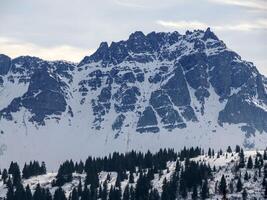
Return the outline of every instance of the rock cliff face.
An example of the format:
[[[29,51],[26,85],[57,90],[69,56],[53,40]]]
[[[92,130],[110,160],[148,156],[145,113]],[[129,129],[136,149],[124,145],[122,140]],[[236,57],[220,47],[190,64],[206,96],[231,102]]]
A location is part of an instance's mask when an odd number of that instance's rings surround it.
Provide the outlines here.
[[[194,132],[198,137],[205,138],[212,144],[209,133],[216,139],[216,132],[238,132],[246,148],[260,144],[256,141],[258,137],[262,143],[267,142],[267,107],[266,78],[260,74],[254,65],[241,59],[239,55],[228,48],[212,31],[208,29],[204,31],[198,30],[193,32],[187,31],[184,36],[177,32],[169,33],[159,33],[153,32],[146,35],[141,32],[135,32],[125,41],[113,42],[109,45],[104,41],[93,55],[87,56],[78,64],[61,61],[50,62],[34,57],[25,56],[12,59],[5,55],[0,55],[0,95],[1,99],[0,108],[0,129],[2,136],[27,125],[27,132],[36,132],[40,129],[46,128],[50,132],[87,132],[103,139],[106,145],[108,140],[121,140],[128,145],[133,142],[135,137],[148,138],[157,135],[172,133],[169,140],[177,133],[180,138],[188,137],[188,133]],[[50,124],[55,121],[58,125],[56,129]],[[190,145],[189,138],[186,145]]]

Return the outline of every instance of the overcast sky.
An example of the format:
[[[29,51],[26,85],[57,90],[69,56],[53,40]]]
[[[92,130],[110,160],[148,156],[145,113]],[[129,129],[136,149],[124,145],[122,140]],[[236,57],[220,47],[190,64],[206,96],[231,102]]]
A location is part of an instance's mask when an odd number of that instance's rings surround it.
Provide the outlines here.
[[[109,42],[127,39],[130,33],[140,30],[146,33],[153,31],[177,31],[184,34],[185,30],[201,29],[205,29],[209,26],[216,34],[221,39],[226,43],[229,48],[234,50],[240,54],[242,58],[253,62],[261,72],[267,75],[267,0],[93,0],[0,0],[0,52],[8,55],[14,57],[21,55],[31,55],[50,60],[61,59],[78,62],[86,55],[90,55],[99,45],[101,41],[105,41]]]

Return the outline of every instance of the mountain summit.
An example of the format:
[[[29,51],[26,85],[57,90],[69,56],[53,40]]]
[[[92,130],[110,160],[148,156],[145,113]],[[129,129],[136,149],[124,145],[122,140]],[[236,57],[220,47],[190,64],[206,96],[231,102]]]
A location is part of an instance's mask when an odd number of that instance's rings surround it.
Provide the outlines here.
[[[177,32],[168,33],[160,32],[152,32],[146,35],[139,31],[130,35],[128,40],[101,44],[94,54],[87,56],[78,64],[61,61],[46,61],[35,57],[23,56],[13,59],[5,55],[0,55],[0,159],[8,163],[12,160],[29,160],[41,157],[51,162],[71,158],[78,159],[89,154],[98,155],[106,154],[112,151],[127,151],[131,149],[145,150],[149,149],[154,151],[162,147],[180,148],[184,146],[203,145],[217,148],[240,144],[247,148],[255,147],[260,148],[267,144],[267,79],[259,73],[253,63],[242,60],[238,54],[231,50],[208,28],[206,31],[198,30],[192,32],[188,31],[183,35]]]

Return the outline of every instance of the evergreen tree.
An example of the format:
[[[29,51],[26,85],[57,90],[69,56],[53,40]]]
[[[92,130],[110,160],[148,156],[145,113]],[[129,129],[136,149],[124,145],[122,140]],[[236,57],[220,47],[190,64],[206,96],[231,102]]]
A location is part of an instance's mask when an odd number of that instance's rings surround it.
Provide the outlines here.
[[[99,181],[98,174],[95,170],[90,172],[89,173],[88,171],[86,176],[85,183],[86,185],[90,185],[92,189],[94,189],[98,187],[99,185]]]
[[[8,173],[6,169],[4,169],[2,173],[2,179],[4,184],[8,183],[7,182],[8,177]]]
[[[130,188],[130,200],[135,200],[135,190],[132,185]]]
[[[81,200],[90,200],[90,192],[86,185],[85,184],[83,191],[82,190]]]
[[[40,188],[40,184],[37,184],[35,191],[33,195],[33,200],[41,200],[45,198],[41,187]]]
[[[266,160],[267,160],[267,150],[264,150],[263,159]]]
[[[198,193],[196,184],[193,188],[192,197],[193,200],[196,200],[198,197]]]
[[[16,163],[11,162],[9,170],[9,174],[12,174],[13,184],[15,186],[19,185],[21,181],[21,173],[19,167],[19,165],[15,162]]]
[[[123,197],[122,199],[125,200],[129,200],[130,198],[129,184],[128,186],[127,184],[124,190]]]
[[[56,200],[67,200],[65,194],[65,193],[60,186],[59,188],[55,190],[54,197],[53,199]]]
[[[62,165],[60,165],[56,178],[56,182],[55,180],[54,186],[61,186],[68,182],[71,182],[72,180],[72,174],[74,171],[74,164],[72,160],[68,161],[69,160],[65,161]]]
[[[28,164],[27,166],[26,163],[25,164],[22,171],[22,176],[24,179],[28,179],[30,176],[30,172],[28,168]]]
[[[209,190],[208,183],[207,179],[205,179],[202,185],[201,192],[201,198],[203,199],[207,199],[209,196]]]
[[[222,175],[221,180],[219,186],[220,195],[221,193],[223,196],[223,198],[226,198],[227,190],[227,185],[226,180],[224,176],[225,175]]]
[[[78,192],[76,188],[72,188],[74,189],[72,190],[70,200],[79,200],[79,197]]]
[[[188,197],[187,196],[187,190],[185,181],[182,177],[180,180],[180,185],[179,189],[180,195],[184,198]]]
[[[170,199],[169,186],[167,182],[167,180],[168,179],[164,178],[162,188],[161,200],[169,200]]]
[[[134,178],[133,173],[134,172],[130,171],[129,179],[129,183],[132,183],[130,184],[134,183]]]
[[[158,191],[155,189],[151,190],[151,192],[149,194],[149,200],[160,200],[160,197]]]
[[[241,179],[239,176],[237,183],[236,187],[238,188],[236,188],[237,190],[235,191],[240,192],[241,192],[243,187],[243,185],[241,181]]]
[[[81,179],[79,179],[79,183],[77,189],[77,191],[79,198],[82,194],[82,186]]]
[[[45,162],[42,162],[40,169],[40,174],[38,175],[46,174],[46,166]]]
[[[252,169],[253,167],[253,162],[251,156],[249,156],[247,166],[248,169]]]
[[[13,184],[10,177],[8,177],[8,179],[6,183],[7,188],[9,188],[13,187]]]
[[[24,188],[22,184],[20,182],[16,187],[16,189],[14,195],[14,200],[26,200],[26,193]]]
[[[245,167],[245,162],[244,153],[243,149],[241,149],[239,155],[239,168],[241,168]]]
[[[107,200],[108,194],[107,180],[105,180],[103,184],[103,189],[101,195],[101,200]]]
[[[8,190],[6,196],[6,200],[15,200],[14,197],[14,191],[13,187],[8,187]]]
[[[235,151],[236,153],[240,153],[241,148],[240,147],[239,145],[236,145]]]
[[[212,155],[211,151],[211,148],[208,149],[208,155],[210,159]]]
[[[150,187],[151,189],[151,184],[149,179],[141,172],[137,181],[135,191],[135,196],[136,200],[143,200],[148,199],[149,193]]]
[[[258,157],[255,158],[255,163],[254,167],[257,168],[259,168],[260,164],[259,163]]]
[[[31,190],[29,186],[30,185],[27,185],[25,191],[26,195],[24,196],[26,196],[26,200],[32,200],[33,199]]]
[[[45,194],[45,200],[52,200],[53,198],[52,199],[52,194],[50,192],[48,188],[47,189],[46,188],[44,192]]]
[[[232,153],[232,150],[230,146],[228,146],[227,151],[228,153]]]
[[[121,179],[119,173],[118,175],[115,182],[115,187],[117,188],[121,187]]]

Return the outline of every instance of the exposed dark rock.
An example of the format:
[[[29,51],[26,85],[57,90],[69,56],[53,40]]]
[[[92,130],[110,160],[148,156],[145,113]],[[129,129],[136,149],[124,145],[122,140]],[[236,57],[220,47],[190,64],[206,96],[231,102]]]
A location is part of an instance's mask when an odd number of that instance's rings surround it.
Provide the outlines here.
[[[0,54],[0,75],[5,75],[9,72],[11,65],[11,58],[3,54]]]

